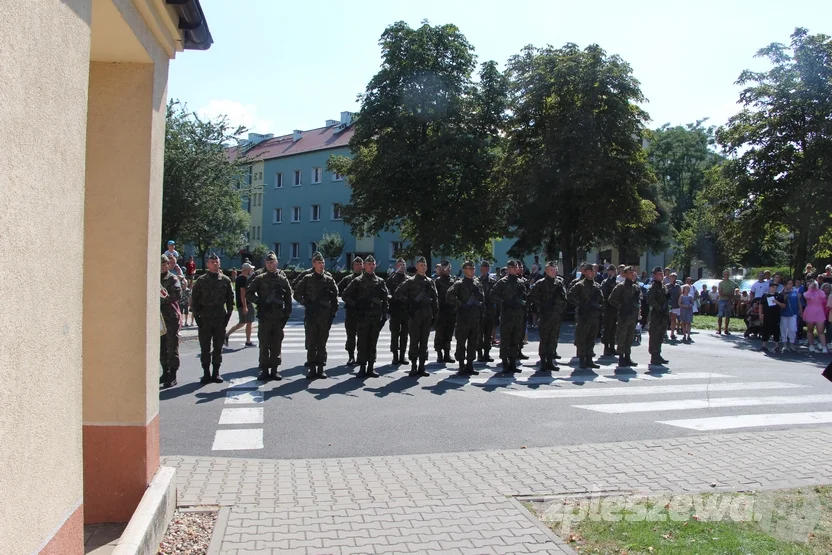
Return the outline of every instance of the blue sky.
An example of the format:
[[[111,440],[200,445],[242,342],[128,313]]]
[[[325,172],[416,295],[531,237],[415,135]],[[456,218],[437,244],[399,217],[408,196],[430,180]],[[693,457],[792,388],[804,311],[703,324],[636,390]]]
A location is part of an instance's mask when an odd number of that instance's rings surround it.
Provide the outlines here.
[[[503,67],[507,59],[528,44],[561,46],[569,41],[584,47],[593,42],[630,63],[648,101],[644,107],[652,117],[651,128],[669,122],[676,125],[709,116],[711,124],[721,124],[737,110],[738,87],[733,84],[742,69],[766,69],[765,61],[752,58],[758,49],[772,42],[787,43],[795,26],[807,27],[810,32],[832,34],[832,1],[815,0],[790,3],[780,0],[735,1],[677,0],[628,2],[608,0],[590,2],[462,0],[382,1],[377,0],[289,2],[278,0],[201,0],[215,43],[209,50],[179,53],[170,68],[169,97],[185,101],[190,109],[212,117],[221,113],[257,132],[281,134],[323,126],[326,119],[338,119],[341,111],[359,111],[356,99],[380,64],[379,37],[386,26],[401,19],[416,27],[425,18],[432,24],[456,23],[476,50],[479,62],[494,59]]]

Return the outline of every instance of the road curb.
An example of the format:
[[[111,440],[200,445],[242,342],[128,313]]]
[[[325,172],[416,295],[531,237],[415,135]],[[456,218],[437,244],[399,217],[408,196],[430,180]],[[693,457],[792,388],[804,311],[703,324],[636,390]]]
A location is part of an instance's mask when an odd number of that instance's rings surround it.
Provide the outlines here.
[[[542,522],[532,514],[514,496],[507,496],[507,500],[528,519],[530,523],[536,527],[545,535],[564,553],[577,555],[577,552],[570,547],[563,539],[558,536]]]
[[[231,506],[222,506],[219,509],[215,522],[210,543],[209,544],[206,555],[219,555],[231,511]]]
[[[176,487],[176,469],[172,467],[160,467],[146,491],[117,544],[111,555],[153,555],[157,553],[159,544],[165,533],[176,507],[177,492]]]

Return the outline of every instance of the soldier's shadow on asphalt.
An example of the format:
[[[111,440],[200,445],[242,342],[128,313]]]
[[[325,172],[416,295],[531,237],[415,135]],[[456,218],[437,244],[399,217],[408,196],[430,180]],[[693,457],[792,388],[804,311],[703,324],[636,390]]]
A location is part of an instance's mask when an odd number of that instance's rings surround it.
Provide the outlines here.
[[[188,385],[193,388],[179,393],[180,390],[184,390],[187,388],[177,388],[171,398],[182,395],[204,388],[218,387],[219,389],[207,391],[201,391],[195,394],[196,404],[203,404],[226,398],[228,391],[237,389],[226,385],[230,380],[247,376],[256,376],[259,371],[257,367],[232,372],[220,373],[225,381],[223,384],[202,384],[198,382]],[[247,385],[246,390],[255,386]],[[172,390],[165,390],[164,393]],[[253,384],[258,382],[251,382]],[[167,397],[160,397],[164,399]]]

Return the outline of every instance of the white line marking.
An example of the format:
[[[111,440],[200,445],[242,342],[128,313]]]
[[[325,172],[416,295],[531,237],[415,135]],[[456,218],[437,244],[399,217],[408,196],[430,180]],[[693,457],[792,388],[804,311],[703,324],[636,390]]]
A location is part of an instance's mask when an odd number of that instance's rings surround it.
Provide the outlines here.
[[[501,391],[506,394],[533,399],[583,397],[635,396],[640,395],[700,392],[707,392],[750,390],[754,389],[761,390],[803,388],[808,386],[777,382],[752,382],[746,383],[692,384],[657,386],[613,386],[591,387],[583,389],[553,389],[529,391]]]
[[[258,381],[256,377],[252,376],[244,376],[242,377],[234,378],[229,381],[229,389],[233,388],[240,389],[256,389],[262,384]]]
[[[264,418],[264,407],[244,407],[242,408],[227,408],[223,409],[219,420],[219,425],[241,424],[263,424]]]
[[[543,384],[563,382],[612,383],[616,382],[623,383],[630,381],[653,381],[698,379],[729,378],[734,376],[724,374],[699,372],[688,372],[686,373],[650,375],[646,374],[626,374],[603,376],[582,375],[564,376],[557,376],[537,375],[526,377],[519,376],[515,378],[507,376],[477,377],[466,380],[461,378],[457,381],[481,385],[524,384]]]
[[[723,430],[741,428],[809,424],[821,424],[832,423],[832,412],[805,412],[801,413],[765,414],[740,415],[734,416],[678,420],[658,421],[663,424],[700,431]]]
[[[232,450],[244,450],[263,449],[263,429],[235,429],[233,430],[216,430],[212,451]]]
[[[832,403],[832,395],[807,395],[803,396],[738,397],[703,399],[687,399],[671,401],[666,401],[577,405],[573,407],[609,414],[619,414],[645,412],[722,408],[729,407],[808,404],[823,403]]]
[[[236,390],[228,389],[226,392],[226,404],[255,404],[263,402],[263,392],[258,390]]]

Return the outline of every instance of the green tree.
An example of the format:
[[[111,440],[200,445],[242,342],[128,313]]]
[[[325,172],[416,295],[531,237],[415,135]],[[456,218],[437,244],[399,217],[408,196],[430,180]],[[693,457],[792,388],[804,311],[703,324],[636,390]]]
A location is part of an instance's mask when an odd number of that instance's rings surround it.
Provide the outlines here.
[[[318,250],[325,258],[331,268],[335,268],[343,252],[345,244],[343,237],[337,232],[330,233],[325,231],[317,244]]]
[[[372,78],[360,99],[361,105],[350,146],[352,157],[332,157],[327,164],[329,169],[345,175],[351,189],[351,202],[343,208],[343,218],[356,236],[365,236],[396,229],[406,244],[403,255],[423,255],[430,261],[432,252],[455,256],[467,251],[489,256],[491,239],[502,233],[502,219],[497,216],[498,203],[492,174],[498,155],[499,132],[505,113],[506,81],[493,62],[483,63],[477,84],[471,79],[476,63],[473,48],[455,25],[432,26],[425,22],[415,30],[402,21],[388,27],[381,36],[382,62],[380,71]]]
[[[823,233],[827,233],[832,216],[832,158],[832,43],[828,35],[810,35],[806,29],[798,28],[792,33],[790,46],[774,43],[758,51],[757,56],[767,58],[773,67],[765,72],[743,71],[736,83],[744,87],[740,95],[741,110],[716,132],[717,141],[730,156],[725,168],[726,176],[734,185],[720,201],[723,205],[720,214],[745,223],[736,230],[746,240],[786,229],[794,236],[793,250],[794,268],[802,268],[809,257],[824,249]]]
[[[618,56],[609,56],[596,44],[581,50],[573,43],[560,48],[528,46],[509,60],[507,72],[510,82],[508,136],[502,172],[509,224],[517,240],[512,251],[522,254],[541,246],[549,259],[562,252],[565,273],[571,276],[579,252],[604,244],[617,244],[622,227],[626,226],[641,241],[648,226],[655,223],[659,213],[654,202],[640,196],[639,190],[656,181],[649,169],[642,142],[647,114],[636,105],[645,100],[629,65]]]
[[[202,262],[208,249],[222,249],[235,254],[246,242],[245,234],[249,227],[250,217],[241,207],[241,200],[250,193],[244,182],[244,171],[247,161],[244,157],[229,156],[228,144],[235,142],[235,137],[245,132],[243,128],[232,128],[225,117],[214,120],[203,120],[173,99],[168,104],[166,114],[166,134],[163,187],[162,240],[172,238],[195,247]]]

